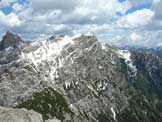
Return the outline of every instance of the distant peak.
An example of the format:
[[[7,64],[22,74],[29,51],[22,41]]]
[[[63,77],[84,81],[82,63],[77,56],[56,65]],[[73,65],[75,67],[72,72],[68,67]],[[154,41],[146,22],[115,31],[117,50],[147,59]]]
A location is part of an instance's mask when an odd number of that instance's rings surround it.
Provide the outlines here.
[[[95,36],[95,34],[91,32],[89,32],[84,35],[86,36]]]
[[[9,31],[8,32],[7,30],[6,35],[15,35]]]
[[[23,41],[18,35],[13,33],[9,31],[7,31],[3,38],[8,37],[16,38],[20,38],[21,40],[22,41]]]
[[[22,43],[23,43],[23,41],[19,36],[8,31],[7,31],[5,35],[4,35],[0,44],[0,50],[3,50],[9,47],[15,47],[13,48],[18,47],[19,47],[19,44]]]
[[[72,37],[70,38],[75,39],[83,37],[96,37],[94,33],[89,32],[84,34],[79,33],[71,35],[71,36],[63,34],[61,35],[53,35],[47,39],[50,40],[61,39],[67,36]]]

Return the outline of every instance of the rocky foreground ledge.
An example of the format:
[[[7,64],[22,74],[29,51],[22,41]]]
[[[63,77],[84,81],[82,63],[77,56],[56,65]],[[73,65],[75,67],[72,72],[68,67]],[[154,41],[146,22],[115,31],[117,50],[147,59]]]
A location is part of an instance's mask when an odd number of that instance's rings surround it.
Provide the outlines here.
[[[10,108],[0,107],[0,122],[43,122],[42,115],[32,110],[28,110],[24,108],[20,109],[16,109]],[[48,120],[44,122],[60,122],[59,120],[54,119],[52,120]]]

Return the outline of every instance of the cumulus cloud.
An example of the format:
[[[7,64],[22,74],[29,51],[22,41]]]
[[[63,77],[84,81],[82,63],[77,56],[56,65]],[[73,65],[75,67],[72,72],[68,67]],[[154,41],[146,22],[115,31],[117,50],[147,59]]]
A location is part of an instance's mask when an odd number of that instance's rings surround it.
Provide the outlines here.
[[[13,5],[13,8],[15,8],[15,12],[19,19],[23,20],[26,22],[20,27],[22,28],[15,28],[14,32],[22,33],[20,34],[25,33],[25,37],[28,38],[33,39],[35,34],[35,40],[41,33],[45,33],[45,34],[44,38],[47,37],[52,34],[59,34],[63,33],[64,34],[81,33],[85,33],[90,31],[97,34],[102,32],[103,31],[107,32],[111,28],[108,24],[111,20],[115,16],[117,11],[121,11],[123,13],[131,6],[130,2],[123,2],[121,3],[117,0],[111,0],[109,1],[105,0],[101,1],[95,0],[72,0],[68,1],[68,5],[66,0],[62,0],[59,2],[54,0],[40,1],[35,0],[31,0],[31,4],[27,6],[23,6],[22,10],[22,5],[16,4]],[[71,3],[71,2],[75,2],[72,5],[76,5],[72,7],[71,8]],[[60,5],[56,6],[55,2]],[[17,12],[17,11],[21,9],[21,11]],[[29,38],[29,35],[33,35],[31,36]],[[33,28],[33,27],[37,27],[38,28]],[[67,6],[65,7],[62,6]]]
[[[153,7],[153,11],[154,10],[156,14],[156,18],[160,20],[162,19],[162,1],[156,1]]]
[[[20,3],[15,3],[15,5],[14,3],[12,7],[13,9],[13,10],[17,12],[22,10],[23,9],[23,5],[19,4]]]
[[[35,0],[31,0],[31,8],[33,8],[35,12],[35,19],[41,17],[41,19],[51,16],[49,17],[52,18],[47,20],[49,21],[52,19],[53,19],[52,23],[56,24],[57,23],[66,24],[64,23],[75,24],[87,24],[92,23],[92,24],[100,22],[101,23],[106,23],[116,15],[116,12],[120,11],[121,13],[125,13],[131,6],[130,2],[122,2],[122,3],[117,0],[108,0],[110,1],[104,0],[101,1],[97,0],[68,0],[68,2],[65,0],[55,1],[57,0],[49,0],[43,1]],[[57,20],[56,18],[57,16]]]
[[[23,23],[22,22],[16,14],[12,13],[11,13],[7,15],[3,14],[0,10],[0,24],[4,26],[10,27],[14,27],[19,26]]]
[[[84,24],[85,23],[93,23],[91,24],[98,23],[108,23],[116,14],[116,12],[120,11],[121,13],[125,13],[130,6],[131,6],[130,2],[125,2],[121,3],[117,0],[108,0],[110,1],[104,0],[101,1],[97,0],[83,0],[82,4],[72,12],[73,13],[69,15],[65,15],[64,19],[63,17],[64,22],[72,22]]]
[[[137,41],[141,41],[142,40],[142,36],[134,32],[130,35],[130,39],[135,42]]]
[[[79,4],[81,0],[67,0],[69,1],[65,0],[58,0],[60,1],[56,0],[30,0],[33,8],[35,8],[33,9],[40,11],[38,10],[43,10],[43,11],[56,9],[67,10],[73,10],[78,4],[79,6]]]
[[[111,37],[110,39],[110,41],[111,39],[110,44],[123,47],[123,46],[142,47],[150,48],[159,46],[161,44],[162,38],[162,34],[161,36],[162,30],[156,31],[146,31],[148,30],[142,31],[144,30],[140,31],[138,30],[131,32],[133,31],[129,31],[131,30],[125,32],[123,29],[123,33],[118,34],[118,36],[114,37],[116,36]],[[134,35],[134,37],[133,38],[130,36]],[[122,35],[125,34],[124,36]]]
[[[2,8],[8,6],[12,3],[18,1],[16,0],[1,0],[0,3],[0,8]]]
[[[118,0],[56,0],[29,0],[29,2],[21,4],[17,2],[11,3],[18,0],[1,0],[0,6],[9,6],[13,8],[12,12],[7,15],[0,11],[0,23],[1,27],[0,31],[0,35],[5,31],[10,30],[14,32],[19,34],[26,39],[29,40],[45,39],[52,35],[59,34],[71,34],[92,32],[96,34],[100,41],[105,42],[116,45],[134,45],[138,46],[143,45],[151,46],[159,43],[162,37],[160,36],[162,28],[161,16],[161,0],[128,0],[121,2]],[[126,15],[127,10],[131,8],[140,4],[153,3],[150,9],[141,9],[133,12]],[[117,16],[117,12],[121,13],[121,16]]]
[[[122,28],[140,28],[141,26],[145,26],[149,24],[150,20],[151,21],[155,14],[154,12],[148,9],[141,9],[143,10],[139,10],[129,14],[128,15],[123,17],[117,21],[117,25]]]

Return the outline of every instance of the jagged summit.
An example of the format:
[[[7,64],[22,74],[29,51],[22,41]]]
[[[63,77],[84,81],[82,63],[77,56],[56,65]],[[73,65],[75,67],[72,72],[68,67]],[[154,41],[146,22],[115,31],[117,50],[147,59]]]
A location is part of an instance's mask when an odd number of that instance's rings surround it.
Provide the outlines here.
[[[19,47],[20,44],[24,42],[23,41],[19,36],[8,31],[9,32],[5,32],[7,33],[3,36],[1,43],[0,41],[0,50],[3,50],[9,47],[15,47],[13,48]]]
[[[61,35],[53,35],[46,40],[58,40],[63,39],[63,38],[68,36],[69,37],[73,39],[82,38],[90,38],[95,37],[96,38],[95,34],[89,32],[85,34],[78,33],[78,34],[71,35],[71,36],[63,34]]]

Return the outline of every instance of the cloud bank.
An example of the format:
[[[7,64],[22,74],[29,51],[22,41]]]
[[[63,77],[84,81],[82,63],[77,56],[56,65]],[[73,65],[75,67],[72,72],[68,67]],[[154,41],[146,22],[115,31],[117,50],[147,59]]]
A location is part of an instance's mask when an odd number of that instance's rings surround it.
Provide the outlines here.
[[[162,30],[162,0],[127,0],[123,1],[115,0],[67,0],[21,0],[24,2],[20,2],[19,0],[0,0],[0,27],[1,25],[0,34],[1,36],[8,30],[19,34],[27,40],[34,40],[45,39],[52,35],[61,34],[68,34],[85,33],[90,32],[95,33],[101,42],[108,43],[114,45],[122,46],[126,45],[137,46],[146,46],[148,47],[160,45],[162,42],[161,34]],[[7,10],[10,10],[10,12],[6,13]]]

